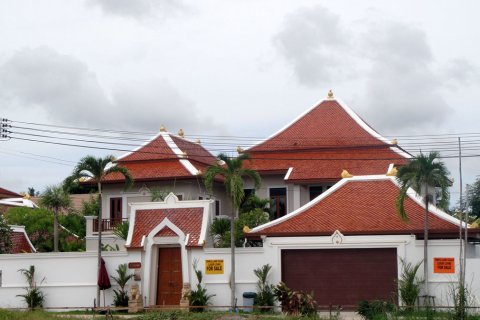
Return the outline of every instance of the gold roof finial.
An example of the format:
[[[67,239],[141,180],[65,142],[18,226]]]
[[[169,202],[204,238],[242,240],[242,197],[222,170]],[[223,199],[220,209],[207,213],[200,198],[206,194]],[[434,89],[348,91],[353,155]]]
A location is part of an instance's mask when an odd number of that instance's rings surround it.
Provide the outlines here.
[[[183,139],[184,135],[184,130],[182,129],[181,128],[178,132],[178,136],[182,137]]]
[[[333,91],[331,89],[328,91],[327,98],[327,99],[331,100],[334,99]]]
[[[31,198],[30,194],[26,193],[25,194],[23,197],[23,199],[25,199],[29,200]]]
[[[389,172],[388,171],[386,175],[389,176],[396,176],[398,171],[396,168],[397,167],[392,167],[392,168]]]
[[[164,125],[161,125],[160,130],[160,132],[166,132],[166,129]]]
[[[195,141],[195,143],[200,144],[201,144],[201,140],[197,138]]]
[[[199,176],[203,174],[202,170],[198,169],[200,170],[197,170],[196,176],[197,174]]]
[[[182,155],[182,158],[187,158],[188,157],[188,153],[185,151],[183,151],[181,155]]]
[[[246,224],[243,228],[243,232],[245,233],[249,233],[251,230]]]
[[[242,148],[239,146],[237,146],[236,150],[238,154],[239,152],[239,154],[243,152],[243,148]]]
[[[354,176],[352,175],[345,169],[344,168],[341,174],[341,177],[344,178],[351,178]]]
[[[390,143],[390,144],[395,145],[399,144],[398,143],[397,139],[392,139]]]

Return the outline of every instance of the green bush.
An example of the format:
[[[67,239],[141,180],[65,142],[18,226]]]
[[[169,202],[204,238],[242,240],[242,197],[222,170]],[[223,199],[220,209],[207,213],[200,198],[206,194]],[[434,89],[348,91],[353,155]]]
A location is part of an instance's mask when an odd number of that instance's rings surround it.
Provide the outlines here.
[[[210,300],[214,295],[207,294],[207,289],[202,286],[203,275],[202,271],[197,268],[198,261],[196,259],[193,264],[194,271],[196,275],[198,283],[197,284],[196,290],[191,290],[187,296],[189,300],[189,305],[197,308],[191,308],[190,310],[194,312],[204,312],[204,306],[208,306],[210,304]]]
[[[114,290],[114,305],[117,307],[128,307],[128,294],[125,288],[128,282],[133,276],[133,274],[128,274],[127,264],[120,264],[116,270],[118,276],[110,276],[120,288],[119,290]]]
[[[415,303],[417,299],[420,292],[420,286],[424,281],[416,277],[417,272],[419,268],[423,262],[422,261],[414,265],[411,263],[407,263],[402,259],[400,259],[403,268],[401,276],[398,282],[399,291],[401,300],[407,311],[413,311]]]
[[[270,307],[274,305],[275,297],[274,290],[274,286],[267,282],[268,275],[272,267],[268,263],[259,268],[254,270],[254,272],[257,278],[257,295],[254,299],[254,305],[264,307]],[[261,308],[260,311],[263,312],[270,312],[273,310],[270,308]]]
[[[23,297],[29,309],[32,310],[38,308],[42,308],[45,298],[44,294],[36,284],[35,277],[35,268],[32,264],[28,269],[19,269],[18,271],[22,273],[27,281],[28,287],[25,287],[26,293],[22,295],[17,295],[17,297]],[[45,280],[42,279],[41,283]]]
[[[395,308],[393,304],[383,301],[379,300],[367,301],[364,300],[359,302],[357,309],[357,313],[367,320],[374,320],[387,319],[387,314],[392,313]]]
[[[274,288],[274,293],[277,299],[281,305],[282,311],[288,315],[298,316],[299,315],[309,317],[317,317],[317,303],[314,298],[313,292],[309,294],[301,291],[294,291],[287,287],[285,283],[281,282]]]

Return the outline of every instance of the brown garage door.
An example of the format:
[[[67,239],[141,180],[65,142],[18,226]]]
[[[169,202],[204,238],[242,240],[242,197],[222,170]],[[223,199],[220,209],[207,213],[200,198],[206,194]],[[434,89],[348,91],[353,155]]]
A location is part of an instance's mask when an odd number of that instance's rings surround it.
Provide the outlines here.
[[[397,253],[395,248],[383,248],[379,249],[349,249],[321,250],[314,249],[298,250],[282,250],[282,279],[292,290],[314,291],[315,299],[321,306],[331,305],[354,306],[361,300],[384,300],[396,303],[395,297],[397,290],[396,282],[397,276]]]

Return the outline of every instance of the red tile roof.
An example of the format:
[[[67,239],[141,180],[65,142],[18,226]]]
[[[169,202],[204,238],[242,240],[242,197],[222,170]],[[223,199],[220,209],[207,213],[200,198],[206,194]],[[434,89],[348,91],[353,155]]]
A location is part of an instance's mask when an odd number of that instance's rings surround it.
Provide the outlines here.
[[[31,243],[28,238],[23,227],[19,227],[16,226],[12,227],[13,231],[11,233],[11,239],[12,243],[11,252],[12,254],[21,253],[31,253],[35,252],[35,250],[31,244]]]
[[[377,133],[355,114],[352,110],[335,100],[325,100],[310,110],[284,129],[265,141],[245,151],[249,153],[282,150],[291,150],[308,149],[321,147],[356,146],[381,146],[389,143],[379,138],[379,134]]]
[[[288,178],[289,182],[309,181],[327,179],[339,179],[341,172],[345,169],[352,174],[357,175],[385,174],[389,164],[393,163],[397,166],[405,164],[407,154],[382,137],[349,108],[336,100],[324,100],[292,123],[268,139],[244,151],[249,154],[252,159],[249,167],[263,174],[274,173],[286,173],[288,169],[292,168]]]
[[[135,181],[151,180],[156,179],[183,178],[191,178],[192,174],[177,160],[165,160],[163,161],[154,161],[132,162],[121,163],[120,165],[129,169],[130,173],[133,177]],[[124,177],[119,173],[113,173],[105,177],[105,182],[120,182],[124,181]]]
[[[135,212],[132,239],[129,248],[140,248],[143,236],[147,237],[153,230],[167,218],[171,222],[180,229],[185,235],[189,235],[187,246],[202,246],[199,243],[202,225],[204,210],[202,207],[195,207],[191,208],[178,208],[158,209],[138,210]]]
[[[179,236],[176,233],[167,226],[166,226],[160,230],[155,236],[156,237],[166,237]]]
[[[0,187],[0,199],[5,198],[10,198],[23,197],[23,196],[19,194],[14,192]]]
[[[293,168],[287,180],[291,182],[324,179],[340,179],[341,172],[345,169],[351,174],[356,175],[363,175],[386,174],[389,164],[394,163],[396,167],[404,164],[408,161],[391,150],[388,146],[383,148],[362,148],[334,149],[319,151],[299,151],[292,153],[282,153],[278,152],[254,154],[248,166],[249,167],[261,173],[273,172],[286,174],[289,168]]]
[[[398,215],[395,203],[400,189],[391,178],[385,176],[382,178],[375,178],[371,177],[364,179],[360,177],[345,179],[336,184],[328,191],[318,197],[308,204],[284,217],[254,229],[246,236],[253,237],[262,235],[273,236],[299,236],[330,235],[337,230],[346,235],[377,234],[423,234],[425,208],[409,196],[405,201],[405,207],[409,218],[406,222],[401,220]],[[454,224],[455,219],[431,206],[429,216],[429,225],[430,233],[458,233],[458,225]]]
[[[161,132],[150,141],[136,150],[119,158],[116,162],[129,170],[135,181],[157,180],[183,178],[194,178],[199,174],[198,170],[204,172],[208,166],[215,163],[216,158],[202,146],[166,132]],[[123,176],[117,172],[106,177],[105,182],[109,183],[120,182],[124,181]]]
[[[161,132],[149,142],[132,152],[120,157],[117,162],[123,165],[127,162],[132,161],[158,160],[173,159],[182,159],[184,158],[183,154],[185,153],[188,159],[192,159],[198,162],[210,165],[215,162],[215,157],[202,146],[166,132]]]

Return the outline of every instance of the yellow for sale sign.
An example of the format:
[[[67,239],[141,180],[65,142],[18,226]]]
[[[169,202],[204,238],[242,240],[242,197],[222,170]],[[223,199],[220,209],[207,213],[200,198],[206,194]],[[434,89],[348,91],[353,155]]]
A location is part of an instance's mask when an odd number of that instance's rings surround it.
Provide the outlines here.
[[[206,274],[224,274],[224,260],[205,260],[205,270]]]

